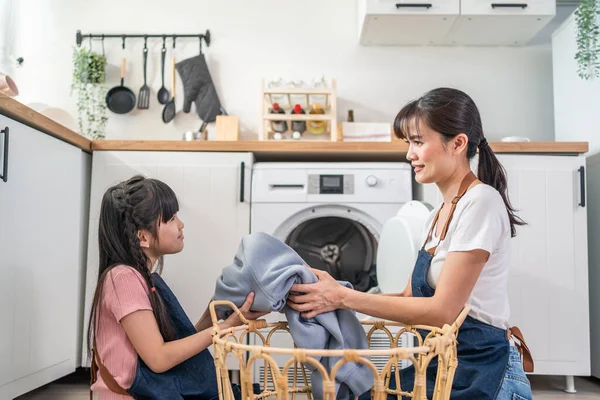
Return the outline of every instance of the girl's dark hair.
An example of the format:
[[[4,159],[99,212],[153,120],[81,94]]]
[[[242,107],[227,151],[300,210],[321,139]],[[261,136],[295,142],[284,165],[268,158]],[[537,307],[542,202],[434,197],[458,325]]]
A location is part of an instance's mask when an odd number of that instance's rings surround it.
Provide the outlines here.
[[[148,288],[148,294],[153,312],[164,340],[169,341],[176,339],[174,331],[162,300],[157,292],[150,290],[153,286],[151,279],[150,261],[140,246],[138,230],[148,230],[155,240],[159,240],[157,234],[159,225],[168,221],[178,212],[179,206],[175,193],[163,182],[141,176],[135,176],[109,188],[104,194],[101,204],[98,235],[99,253],[99,266],[98,281],[92,305],[87,336],[88,355],[91,356],[92,348],[98,325],[98,315],[107,273],[117,265],[126,265],[133,268],[141,274]],[[162,256],[157,263],[158,273],[162,272]]]
[[[421,121],[427,126],[440,134],[446,143],[459,134],[464,133],[468,138],[466,157],[469,161],[475,156],[479,147],[478,179],[496,189],[501,195],[506,207],[509,216],[512,238],[516,235],[515,226],[527,224],[516,214],[509,200],[507,192],[507,180],[505,171],[485,139],[480,116],[478,109],[471,97],[459,90],[451,88],[438,88],[428,92],[420,98],[405,105],[397,115],[394,122],[394,133],[398,138],[407,140],[419,137],[419,125]]]

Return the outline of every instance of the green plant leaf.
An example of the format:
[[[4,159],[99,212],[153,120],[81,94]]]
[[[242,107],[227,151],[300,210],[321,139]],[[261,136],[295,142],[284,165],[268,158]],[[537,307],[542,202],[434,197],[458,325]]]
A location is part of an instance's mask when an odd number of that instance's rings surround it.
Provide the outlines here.
[[[105,95],[107,90],[104,84],[106,80],[106,66],[107,62],[105,56],[93,52],[89,49],[82,47],[80,48],[74,48],[72,60],[73,64],[73,72],[71,90],[71,94],[76,93],[77,99],[78,121],[80,134],[84,135],[93,139],[100,139],[105,137],[105,129],[108,121],[107,112],[107,107],[105,101]]]
[[[576,19],[577,29],[577,34],[576,38],[577,44],[577,51],[574,56],[578,64],[578,76],[582,79],[591,79],[600,77],[600,7],[600,0],[582,0],[579,6],[574,13]]]

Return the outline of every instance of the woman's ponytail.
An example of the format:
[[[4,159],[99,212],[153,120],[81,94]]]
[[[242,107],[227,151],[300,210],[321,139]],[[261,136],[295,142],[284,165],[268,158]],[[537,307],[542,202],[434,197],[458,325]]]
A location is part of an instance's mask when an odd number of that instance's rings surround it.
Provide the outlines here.
[[[506,172],[504,168],[489,145],[486,139],[483,136],[479,143],[478,179],[484,183],[493,187],[499,192],[505,204],[509,217],[511,229],[511,237],[516,236],[516,226],[527,225],[521,218],[516,215],[515,210],[510,203],[507,192],[507,183]]]

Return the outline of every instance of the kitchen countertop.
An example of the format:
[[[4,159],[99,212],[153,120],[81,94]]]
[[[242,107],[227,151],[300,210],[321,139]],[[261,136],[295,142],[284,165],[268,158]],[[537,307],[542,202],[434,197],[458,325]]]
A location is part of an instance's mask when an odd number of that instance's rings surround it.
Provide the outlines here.
[[[0,93],[0,114],[4,115],[8,117],[40,131],[72,144],[87,152],[91,152],[91,141],[84,137],[57,123],[51,119],[31,109],[10,97]]]
[[[253,152],[258,160],[265,161],[339,160],[354,161],[396,161],[405,159],[408,146],[405,142],[398,140],[390,142],[340,142],[318,141],[191,141],[175,140],[171,141],[153,140],[90,140],[74,132],[5,95],[0,93],[0,113],[10,118],[79,147],[86,152],[109,150],[118,151],[192,151],[219,152]],[[586,153],[589,147],[587,142],[534,142],[524,143],[490,142],[490,146],[497,153],[540,154],[575,154]]]
[[[126,140],[105,140],[92,142],[92,151],[111,150],[144,151],[177,151],[252,152],[258,160],[263,161],[343,160],[350,161],[393,161],[404,160],[409,147],[404,141],[396,140],[389,142],[340,142],[318,141],[164,141],[150,140],[146,141]],[[588,152],[588,142],[544,142],[514,143],[494,142],[489,144],[496,153],[543,153],[574,154]]]

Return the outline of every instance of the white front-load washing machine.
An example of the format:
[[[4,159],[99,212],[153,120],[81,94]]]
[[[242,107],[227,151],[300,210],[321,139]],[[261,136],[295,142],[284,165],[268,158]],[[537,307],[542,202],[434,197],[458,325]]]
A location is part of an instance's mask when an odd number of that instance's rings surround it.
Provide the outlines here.
[[[296,250],[311,267],[326,270],[336,279],[350,282],[357,291],[377,291],[376,270],[377,245],[384,222],[395,215],[403,204],[412,200],[411,169],[407,163],[257,163],[253,167],[251,205],[251,232],[266,232],[280,239]]]
[[[429,211],[424,205],[412,201],[412,175],[410,165],[402,162],[386,163],[326,163],[279,162],[275,163],[258,163],[253,166],[251,197],[251,232],[266,232],[287,243],[313,268],[325,270],[337,280],[350,282],[355,290],[374,293],[393,290],[400,292],[406,284],[417,253],[421,230]],[[294,346],[287,332],[279,331],[271,339],[271,346],[288,347]],[[371,341],[371,348],[389,348],[389,341],[385,333],[377,331]],[[254,381],[264,388],[264,363],[254,363]],[[273,313],[264,318],[271,322],[285,320],[285,314]],[[383,227],[390,233],[384,239],[386,245],[380,249],[380,240]],[[414,343],[408,334],[401,338],[401,345],[409,346]],[[382,367],[388,359],[372,360],[378,367]],[[290,367],[288,379],[291,387],[294,377],[294,372]],[[254,334],[251,343],[261,345]],[[387,280],[379,285],[378,274]],[[385,269],[378,268],[378,257]],[[286,357],[276,362],[283,366]],[[296,382],[302,382],[302,377],[298,374]],[[370,316],[358,314],[361,320]],[[267,387],[273,388],[269,379]]]

